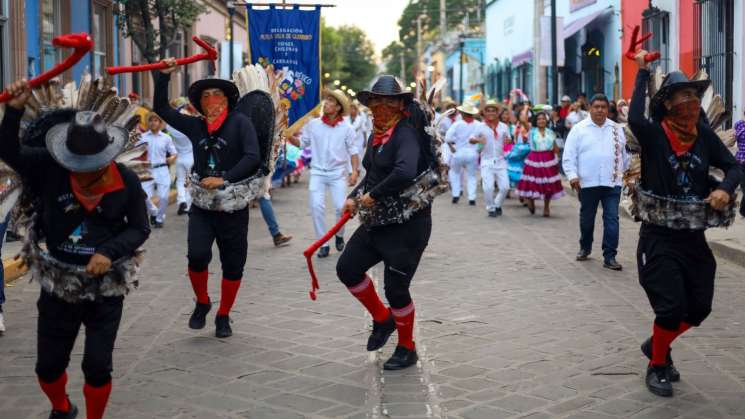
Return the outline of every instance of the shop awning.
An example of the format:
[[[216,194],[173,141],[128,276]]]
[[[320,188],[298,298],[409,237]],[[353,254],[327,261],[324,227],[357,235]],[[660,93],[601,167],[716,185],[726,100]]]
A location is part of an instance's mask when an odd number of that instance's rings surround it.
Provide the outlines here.
[[[606,8],[595,12],[587,16],[578,19],[570,23],[563,28],[563,32],[564,40],[574,35],[580,30],[598,18],[603,17],[612,13],[614,8],[610,6]]]
[[[531,49],[518,54],[517,54],[512,57],[512,67],[516,67],[521,65],[529,61],[533,58],[533,50]]]

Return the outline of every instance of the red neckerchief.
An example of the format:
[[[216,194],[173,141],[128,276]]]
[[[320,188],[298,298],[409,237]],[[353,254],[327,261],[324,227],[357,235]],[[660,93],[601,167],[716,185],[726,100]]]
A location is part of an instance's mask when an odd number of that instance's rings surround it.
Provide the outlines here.
[[[668,124],[664,119],[661,124],[666,135],[673,150],[677,156],[681,156],[687,152],[692,148],[695,143],[695,140],[687,143],[680,140],[678,136]]]
[[[207,126],[208,134],[212,134],[218,130],[222,125],[226,119],[228,114],[228,109],[226,108],[211,122],[205,119]]]
[[[83,207],[89,212],[97,207],[104,195],[116,191],[123,189],[125,186],[120,173],[115,163],[111,162],[105,173],[96,181],[92,185],[86,186],[81,185],[74,173],[70,173],[70,179],[72,192]]]
[[[330,120],[327,115],[323,115],[322,118],[322,122],[331,127],[334,127],[343,121],[343,119],[339,114],[334,120]]]
[[[470,115],[463,115],[462,118],[465,122],[470,124],[471,123],[474,121],[474,117]]]
[[[373,144],[372,142],[373,147],[375,147],[381,145],[385,145],[390,139],[395,126],[382,133],[373,135]]]

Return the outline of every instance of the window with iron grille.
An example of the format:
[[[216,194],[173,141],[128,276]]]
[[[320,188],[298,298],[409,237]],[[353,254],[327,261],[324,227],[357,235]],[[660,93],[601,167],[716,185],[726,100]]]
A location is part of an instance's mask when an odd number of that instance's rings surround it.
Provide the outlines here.
[[[642,29],[644,35],[651,33],[654,35],[645,42],[644,48],[648,51],[658,51],[661,55],[660,59],[652,64],[653,69],[660,66],[665,74],[670,71],[671,63],[669,38],[670,34],[670,14],[655,7],[651,7],[643,12]]]
[[[713,84],[715,92],[721,95],[727,111],[732,115],[733,105],[734,48],[734,0],[696,0],[694,4],[694,67],[706,70]],[[731,119],[727,122],[727,126],[731,126]]]

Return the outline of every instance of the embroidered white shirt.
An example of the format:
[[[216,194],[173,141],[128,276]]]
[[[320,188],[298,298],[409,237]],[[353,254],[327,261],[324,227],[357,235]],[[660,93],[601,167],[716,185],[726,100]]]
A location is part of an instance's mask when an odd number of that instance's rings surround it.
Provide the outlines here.
[[[141,135],[141,140],[147,142],[148,146],[148,159],[153,167],[166,164],[167,155],[173,156],[178,154],[171,136],[168,135],[161,131],[154,135],[152,131],[148,131]]]
[[[342,121],[333,127],[326,124],[319,118],[315,118],[307,123],[302,131],[301,140],[301,148],[311,147],[311,172],[344,172],[349,167],[351,156],[358,155],[360,151],[357,147],[355,131],[347,122]]]
[[[468,141],[475,136],[476,129],[481,123],[474,119],[471,123],[469,123],[461,119],[452,124],[445,135],[445,140],[446,142],[454,145],[456,154],[462,155],[469,154],[477,154],[478,146],[477,144],[472,144]]]
[[[497,126],[496,130],[492,129],[490,126],[483,122],[477,122],[478,126],[475,130],[474,136],[483,137],[487,140],[481,152],[481,167],[506,168],[506,162],[504,156],[504,140],[509,137],[509,129],[507,125],[501,122]]]
[[[581,188],[604,186],[609,187],[621,186],[623,181],[623,174],[628,168],[630,160],[626,147],[626,141],[623,129],[608,118],[601,127],[596,125],[590,117],[573,126],[566,139],[562,161],[564,171],[569,181],[579,178]]]

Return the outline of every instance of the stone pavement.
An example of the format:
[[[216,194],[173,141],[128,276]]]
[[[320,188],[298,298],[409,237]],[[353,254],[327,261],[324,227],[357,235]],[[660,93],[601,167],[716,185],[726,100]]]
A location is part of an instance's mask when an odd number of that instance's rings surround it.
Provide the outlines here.
[[[671,400],[649,395],[642,382],[646,361],[637,348],[651,329],[652,312],[637,281],[634,260],[636,225],[623,218],[619,260],[626,268],[621,274],[604,270],[598,256],[583,264],[573,261],[577,246],[577,202],[569,196],[556,203],[551,220],[532,215],[510,200],[501,219],[489,219],[481,207],[453,206],[445,196],[435,203],[433,237],[412,286],[419,320],[415,331],[421,363],[405,372],[383,372],[380,365],[392,352],[396,337],[379,353],[364,352],[369,323],[360,306],[334,278],[336,252],[328,259],[315,261],[322,288],[317,302],[308,300],[309,279],[301,252],[313,239],[304,183],[276,192],[275,206],[283,233],[296,235],[290,246],[275,250],[258,210],[252,210],[248,270],[233,314],[235,336],[226,340],[214,339],[212,323],[203,331],[190,331],[186,325],[193,303],[185,268],[185,219],[171,215],[164,230],[155,230],[148,243],[148,259],[142,271],[141,287],[128,297],[115,353],[115,380],[108,418],[396,418],[400,417],[461,418],[612,418],[698,418],[745,417],[745,288],[743,268],[720,260],[714,312],[702,329],[689,332],[674,344],[674,356],[683,376]],[[39,287],[21,279],[8,291],[7,320],[10,331],[0,339],[0,418],[41,418],[48,414],[48,404],[38,388],[33,371],[35,356],[35,302]],[[69,367],[71,398],[83,408],[81,367],[82,332]],[[210,289],[215,301],[219,296],[219,275],[211,275]],[[380,287],[380,269],[375,268],[373,274]]]

